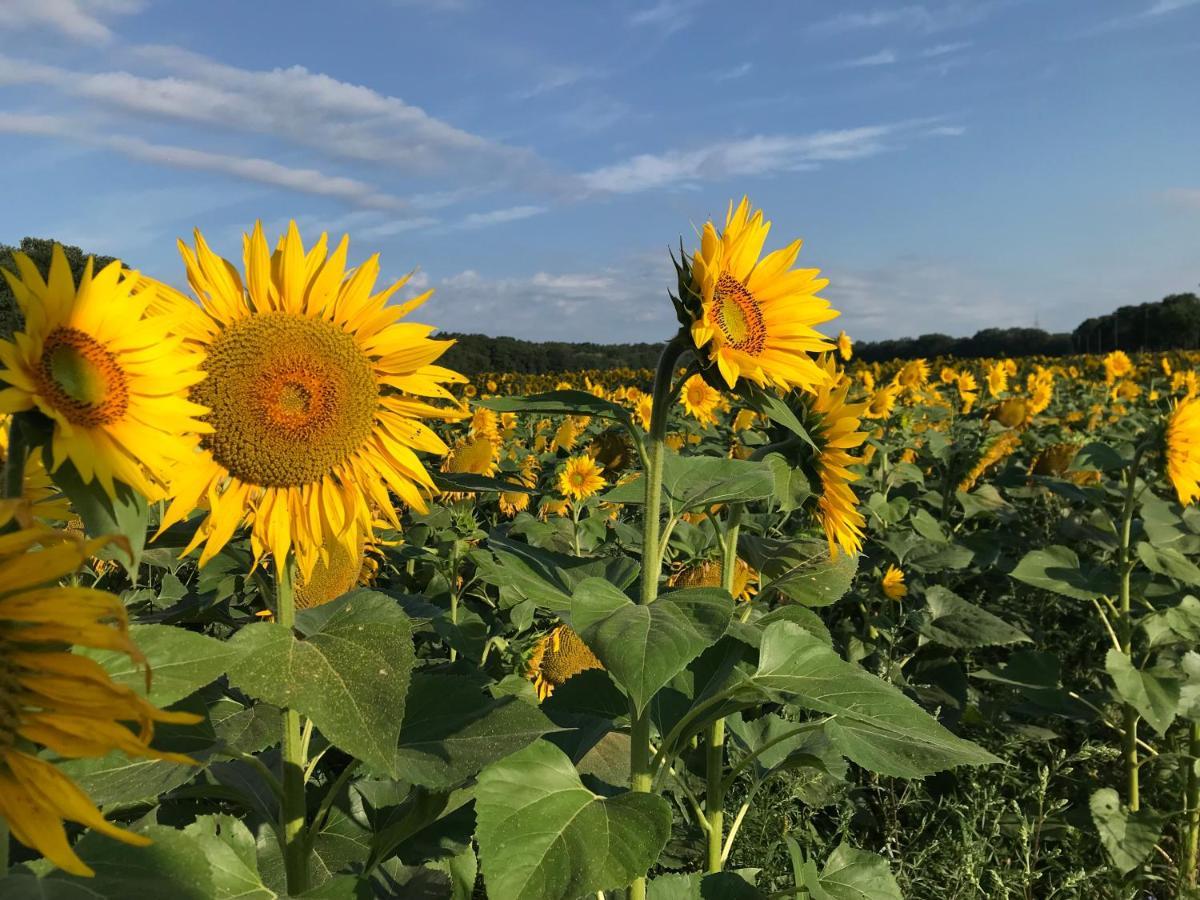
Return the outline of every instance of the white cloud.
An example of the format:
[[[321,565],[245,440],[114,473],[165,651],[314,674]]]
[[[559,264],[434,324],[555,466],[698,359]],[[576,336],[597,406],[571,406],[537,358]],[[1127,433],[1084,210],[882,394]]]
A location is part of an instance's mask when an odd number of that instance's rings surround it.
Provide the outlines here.
[[[102,43],[112,39],[112,32],[103,20],[106,16],[126,15],[138,12],[145,6],[144,0],[4,0],[0,13],[0,31],[7,29],[47,28],[73,40],[91,43]]]
[[[669,34],[681,30],[691,24],[699,0],[660,0],[652,5],[639,9],[628,17],[628,24],[639,27],[656,27]]]
[[[885,49],[873,54],[861,57],[838,64],[837,68],[850,68],[873,67],[895,64],[898,58],[896,53],[893,50]]]
[[[730,178],[811,169],[823,162],[850,160],[876,155],[894,147],[891,142],[913,132],[916,127],[929,125],[927,121],[823,131],[805,135],[761,135],[716,143],[691,150],[674,150],[659,154],[641,154],[625,161],[597,169],[582,176],[584,187],[593,192],[627,194],[648,190]]]
[[[1200,0],[1155,0],[1157,1],[1134,13],[1105,20],[1083,33],[1086,35],[1094,35],[1129,28],[1154,24],[1163,17],[1197,5]]]
[[[513,99],[522,100],[527,100],[566,88],[585,80],[600,78],[604,73],[592,69],[564,66],[550,67],[541,78],[528,88],[517,91],[512,94]]]
[[[939,44],[924,50],[919,54],[921,58],[928,59],[936,58],[955,53],[968,49],[974,45],[974,41],[961,41],[948,43]]]
[[[382,192],[374,186],[352,178],[330,175],[314,169],[288,167],[270,160],[216,153],[185,147],[153,143],[138,138],[109,134],[81,127],[78,122],[53,116],[0,113],[0,132],[62,138],[113,151],[130,158],[170,167],[213,172],[256,183],[311,194],[336,198],[365,208],[400,209],[408,206],[402,199]]]
[[[928,34],[972,25],[987,17],[998,4],[984,0],[956,0],[936,6],[923,4],[883,7],[862,11],[840,13],[810,26],[810,31],[817,34],[832,34],[893,27]]]
[[[717,72],[713,77],[714,81],[719,82],[724,82],[739,79],[747,75],[752,69],[754,65],[750,62],[744,62],[739,65]]]
[[[1172,188],[1164,193],[1164,199],[1171,204],[1177,206],[1187,209],[1194,209],[1200,211],[1200,188]]]
[[[533,205],[521,205],[507,208],[478,213],[471,213],[464,217],[458,227],[464,229],[473,229],[522,220],[545,213],[548,207]]]

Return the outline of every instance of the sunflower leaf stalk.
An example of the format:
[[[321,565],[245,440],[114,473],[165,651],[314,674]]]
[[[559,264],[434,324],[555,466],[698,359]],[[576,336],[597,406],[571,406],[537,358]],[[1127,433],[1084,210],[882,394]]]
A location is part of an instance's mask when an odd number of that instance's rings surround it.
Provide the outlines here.
[[[308,849],[305,832],[306,816],[305,781],[306,756],[298,711],[285,707],[282,711],[282,796],[280,806],[280,831],[288,891],[292,895],[298,895],[308,888]],[[296,614],[293,563],[290,557],[277,565],[276,586],[276,618],[279,623],[290,630],[294,628]]]

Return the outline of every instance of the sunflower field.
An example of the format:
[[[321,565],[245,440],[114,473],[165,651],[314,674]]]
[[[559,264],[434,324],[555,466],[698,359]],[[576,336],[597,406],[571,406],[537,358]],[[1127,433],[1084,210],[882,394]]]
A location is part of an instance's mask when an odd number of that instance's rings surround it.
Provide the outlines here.
[[[45,272],[21,254],[5,277],[20,308],[17,329],[0,340],[4,474],[0,530],[0,898],[103,898],[653,898],[659,900],[1200,897],[1200,353],[858,363],[817,270],[797,267],[800,241],[765,253],[769,222],[744,199],[675,256],[676,282],[662,286],[680,321],[654,369],[464,376],[438,363],[450,343],[410,317],[436,319],[436,298],[377,282],[381,264],[321,235],[307,246],[294,224],[276,240],[254,226],[237,261],[218,257],[201,236],[180,245],[187,294],[115,263],[74,276],[60,248]]]

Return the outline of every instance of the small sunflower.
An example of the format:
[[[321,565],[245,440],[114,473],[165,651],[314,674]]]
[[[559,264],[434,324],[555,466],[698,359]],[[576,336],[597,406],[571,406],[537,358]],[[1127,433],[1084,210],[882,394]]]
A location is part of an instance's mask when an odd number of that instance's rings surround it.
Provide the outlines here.
[[[1008,370],[1006,366],[1003,362],[999,362],[988,368],[986,380],[990,397],[995,397],[1006,391],[1009,375]]]
[[[853,341],[845,331],[841,329],[836,339],[836,344],[839,355],[842,361],[847,362],[852,358],[852,353]]]
[[[196,420],[205,407],[187,399],[186,392],[204,378],[199,355],[171,334],[175,318],[160,312],[155,284],[114,261],[96,273],[90,256],[77,287],[62,247],[55,244],[47,280],[24,253],[13,253],[17,274],[1,269],[25,318],[23,329],[0,343],[0,380],[9,385],[0,392],[0,412],[13,413],[35,409],[52,419],[51,472],[69,459],[85,482],[98,481],[110,496],[115,496],[115,482],[123,482],[150,499],[161,499],[167,473],[178,460],[189,456],[195,433],[209,429]]]
[[[442,463],[441,470],[450,473],[467,473],[490,477],[496,474],[497,469],[496,446],[485,434],[461,438],[447,454]]]
[[[719,405],[721,397],[720,393],[711,387],[701,375],[697,374],[690,377],[684,384],[680,393],[680,402],[688,414],[694,418],[702,425],[716,424],[716,411]]]
[[[1165,449],[1167,474],[1176,491],[1180,503],[1185,506],[1200,498],[1200,398],[1189,398],[1179,402],[1169,414],[1165,434]]]
[[[879,419],[885,419],[889,417],[895,408],[897,400],[897,395],[900,389],[899,384],[889,384],[881,387],[872,394],[865,408],[863,413],[866,418]]]
[[[71,652],[71,645],[124,653],[137,664],[145,660],[129,636],[125,608],[119,596],[90,588],[53,586],[58,579],[71,575],[107,541],[88,541],[79,536],[44,528],[31,528],[0,536],[0,817],[8,821],[13,836],[71,875],[90,876],[94,873],[70,847],[63,825],[64,820],[75,821],[128,844],[147,845],[151,840],[108,823],[82,789],[36,751],[41,746],[60,758],[100,757],[117,750],[130,756],[192,763],[187,757],[150,748],[155,722],[196,723],[198,716],[160,711],[128,687],[115,684],[98,662]]]
[[[973,374],[965,371],[956,376],[955,383],[961,403],[961,409],[963,414],[969,413],[978,398],[978,384]]]
[[[187,551],[203,544],[201,566],[225,545],[242,522],[249,524],[256,563],[268,550],[282,567],[291,550],[305,577],[335,540],[351,554],[371,531],[376,513],[394,528],[400,523],[391,493],[422,512],[434,483],[414,450],[443,455],[448,448],[423,420],[459,418],[459,411],[434,406],[424,398],[454,399],[444,385],[464,383],[463,376],[433,364],[454,342],[429,339],[433,327],[399,321],[429,298],[431,291],[396,306],[387,301],[407,282],[406,278],[377,293],[372,293],[379,270],[378,256],[347,272],[348,236],[330,253],[325,234],[306,252],[294,221],[272,254],[259,223],[244,240],[244,275],[211,251],[197,230],[195,251],[180,242],[190,284],[201,302],[180,315],[180,333],[204,353],[207,378],[192,388],[192,400],[209,409],[200,449],[176,470],[171,486],[172,502],[163,519],[164,530],[207,500],[208,514]]]
[[[881,580],[881,587],[886,597],[893,600],[899,600],[906,596],[908,592],[903,571],[894,565],[890,564]]]
[[[859,478],[847,468],[860,462],[848,452],[864,443],[868,435],[858,429],[865,408],[865,404],[848,404],[846,398],[852,382],[838,371],[831,356],[826,356],[825,365],[829,374],[827,382],[818,389],[810,406],[817,424],[811,429],[813,438],[820,449],[814,464],[822,487],[817,503],[818,516],[828,539],[831,557],[837,558],[839,548],[848,555],[856,555],[861,549],[865,519],[858,509],[858,498],[849,484]]]
[[[840,315],[816,294],[828,284],[817,269],[792,269],[801,248],[801,240],[759,259],[771,224],[764,221],[761,210],[753,212],[747,197],[735,208],[730,204],[724,228],[719,235],[711,220],[703,227],[700,250],[691,258],[691,292],[700,302],[689,310],[691,337],[697,349],[705,349],[731,389],[741,376],[763,386],[772,384],[784,389],[812,390],[824,380],[824,373],[812,356],[833,349],[832,343],[814,327]]]
[[[553,694],[554,690],[576,675],[591,669],[603,669],[603,665],[573,630],[565,624],[560,624],[536,643],[527,662],[526,677],[533,682],[539,700],[545,700]]]
[[[1103,363],[1105,371],[1106,383],[1111,385],[1118,379],[1130,374],[1134,367],[1128,355],[1124,351],[1116,350],[1104,356]]]
[[[589,456],[585,454],[567,459],[559,475],[558,486],[562,494],[578,502],[589,498],[605,487],[607,483],[603,477],[601,467]]]

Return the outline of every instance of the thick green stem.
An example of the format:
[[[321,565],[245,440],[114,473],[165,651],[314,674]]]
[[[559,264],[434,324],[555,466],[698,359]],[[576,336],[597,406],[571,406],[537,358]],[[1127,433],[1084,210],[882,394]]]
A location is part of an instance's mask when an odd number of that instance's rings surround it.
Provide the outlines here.
[[[288,893],[294,897],[302,893],[308,888],[308,850],[305,832],[306,816],[305,785],[304,773],[306,764],[299,712],[286,707],[282,711],[282,800],[280,806],[280,831],[284,843],[283,850]],[[295,605],[292,564],[290,559],[277,566],[276,603],[276,617],[279,624],[292,630],[295,623]]]
[[[1180,876],[1180,884],[1193,888],[1197,885],[1198,865],[1200,865],[1200,774],[1196,771],[1200,763],[1200,723],[1192,722],[1189,727],[1188,763],[1185,808],[1187,813],[1186,826],[1186,838],[1184,844],[1184,857],[1181,863]]]
[[[1120,618],[1118,627],[1122,652],[1128,657],[1132,657],[1132,646],[1134,629],[1131,614],[1131,576],[1134,565],[1130,551],[1133,513],[1136,505],[1136,489],[1139,466],[1143,452],[1139,449],[1135,454],[1125,474],[1127,482],[1121,524],[1119,555],[1120,587]],[[1140,807],[1138,731],[1139,714],[1132,704],[1126,703],[1123,708],[1123,750],[1122,755],[1126,778],[1127,804],[1130,811],[1137,811]]]
[[[707,873],[721,872],[723,855],[725,786],[724,781],[725,720],[717,719],[709,727],[706,738],[706,790],[705,811],[708,827],[706,835],[707,843]],[[722,587],[732,595],[737,569],[737,550],[743,506],[738,502],[731,505],[729,517],[723,538]]]
[[[659,360],[652,392],[652,412],[647,444],[645,482],[646,489],[644,510],[640,602],[647,605],[657,600],[663,553],[660,546],[661,502],[666,425],[670,406],[673,400],[672,377],[677,362],[687,345],[688,335],[681,330],[664,348]],[[650,760],[650,715],[648,709],[640,714],[631,702],[630,711],[631,733],[630,766],[631,791],[648,793],[652,791],[653,781]],[[643,877],[633,881],[628,890],[629,900],[646,900],[647,880]]]

